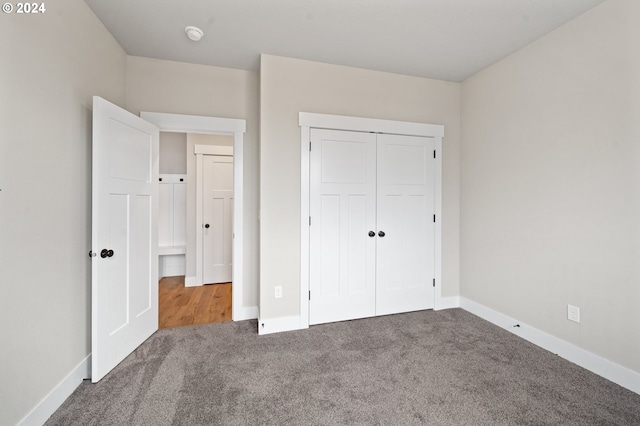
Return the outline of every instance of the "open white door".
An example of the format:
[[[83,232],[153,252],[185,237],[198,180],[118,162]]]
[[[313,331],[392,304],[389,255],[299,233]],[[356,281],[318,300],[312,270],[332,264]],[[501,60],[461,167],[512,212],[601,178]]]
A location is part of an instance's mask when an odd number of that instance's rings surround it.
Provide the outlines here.
[[[158,151],[159,131],[157,127],[99,97],[93,97],[92,260],[92,381],[97,382],[158,329],[158,259],[157,255],[158,237],[158,184]]]

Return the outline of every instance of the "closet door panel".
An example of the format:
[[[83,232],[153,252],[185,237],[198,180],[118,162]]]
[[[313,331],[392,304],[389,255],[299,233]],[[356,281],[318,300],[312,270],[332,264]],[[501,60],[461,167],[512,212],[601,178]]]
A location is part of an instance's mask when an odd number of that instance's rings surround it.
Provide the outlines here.
[[[433,157],[434,143],[431,138],[380,134],[377,139],[377,225],[378,231],[377,246],[376,299],[376,315],[381,315],[433,308],[434,304],[433,280],[434,276],[434,236],[435,229],[433,219],[435,192],[435,161]]]
[[[310,324],[314,324],[375,316],[375,238],[369,237],[368,233],[375,230],[376,162],[375,134],[313,129],[311,133],[310,174],[310,217]]]

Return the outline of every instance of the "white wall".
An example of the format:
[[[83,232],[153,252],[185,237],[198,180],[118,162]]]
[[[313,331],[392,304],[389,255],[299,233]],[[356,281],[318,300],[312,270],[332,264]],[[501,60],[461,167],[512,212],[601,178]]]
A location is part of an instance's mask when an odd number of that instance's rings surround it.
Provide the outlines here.
[[[246,119],[247,130],[244,139],[244,229],[243,306],[256,306],[258,302],[258,267],[259,263],[258,246],[258,195],[259,186],[258,166],[259,92],[258,88],[259,80],[256,72],[128,56],[127,61],[127,80],[126,85],[127,109],[136,114],[144,111]],[[187,264],[187,275],[191,272]]]
[[[91,142],[92,94],[124,106],[126,55],[83,1],[60,0],[46,3],[46,13],[39,15],[2,14],[0,27],[0,263],[2,296],[0,300],[1,345],[0,356],[0,425],[11,425],[19,421],[90,353],[90,251]]]
[[[187,162],[186,157],[186,133],[164,132],[160,132],[159,139],[159,174],[186,174],[186,166]]]
[[[260,150],[261,217],[260,252],[260,316],[264,319],[299,315],[300,259],[300,131],[297,114],[302,111],[445,125],[443,179],[443,296],[458,296],[459,160],[460,84],[266,55],[262,55],[260,82]],[[276,284],[283,286],[283,297],[277,300],[273,297]]]
[[[610,0],[462,83],[461,295],[640,373],[640,3],[636,0]],[[567,303],[580,307],[581,324],[567,321]]]

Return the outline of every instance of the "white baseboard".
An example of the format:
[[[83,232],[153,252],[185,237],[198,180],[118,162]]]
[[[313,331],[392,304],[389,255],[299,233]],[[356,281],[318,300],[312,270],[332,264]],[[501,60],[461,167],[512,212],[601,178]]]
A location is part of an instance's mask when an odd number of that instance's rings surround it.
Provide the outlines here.
[[[437,297],[435,302],[434,311],[446,309],[456,308],[460,307],[460,296],[452,296],[450,297]]]
[[[185,273],[185,268],[178,265],[165,265],[165,267],[163,271],[162,277],[168,277],[183,276]]]
[[[198,285],[195,276],[190,276],[192,277],[185,277],[185,287],[191,287],[196,286]]]
[[[259,335],[262,335],[287,331],[290,331],[302,329],[300,316],[288,316],[290,317],[285,317],[269,319],[258,319],[258,331]]]
[[[257,319],[259,316],[259,310],[258,306],[253,306],[249,307],[243,307],[239,309],[233,309],[232,316],[233,321],[240,321],[252,319]]]
[[[20,426],[42,426],[47,420],[63,403],[75,390],[81,383],[85,379],[90,377],[91,367],[91,355],[89,355],[83,360],[28,413],[18,424]]]
[[[592,353],[561,339],[534,328],[485,306],[465,298],[460,297],[460,307],[465,310],[527,340],[528,341],[592,372],[640,395],[640,374],[627,368]],[[520,327],[514,327],[517,323]]]

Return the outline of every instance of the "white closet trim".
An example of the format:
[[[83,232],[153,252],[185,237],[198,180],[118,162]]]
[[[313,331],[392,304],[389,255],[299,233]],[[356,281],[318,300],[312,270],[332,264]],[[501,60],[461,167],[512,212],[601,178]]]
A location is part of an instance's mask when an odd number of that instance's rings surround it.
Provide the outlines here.
[[[366,118],[334,115],[299,112],[299,127],[319,128],[336,130],[359,131],[381,133],[441,138],[444,137],[444,126],[440,125],[386,120]]]
[[[309,328],[309,246],[310,242],[309,229],[309,208],[310,192],[309,159],[310,129],[315,128],[352,131],[358,131],[429,137],[434,138],[436,150],[435,203],[436,224],[435,229],[435,310],[446,308],[442,295],[441,277],[442,243],[442,139],[444,135],[444,126],[431,124],[394,121],[367,118],[300,112],[299,117],[299,124],[301,131],[301,177],[300,231],[301,239],[300,250],[301,254],[300,269],[300,321],[299,328]]]

